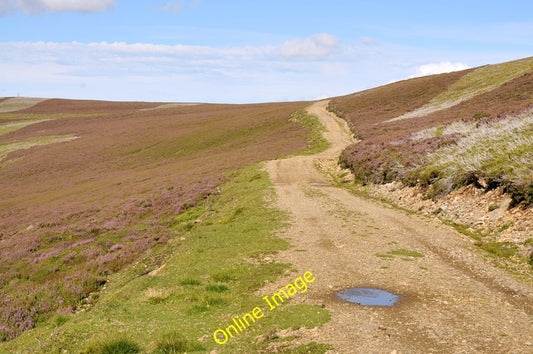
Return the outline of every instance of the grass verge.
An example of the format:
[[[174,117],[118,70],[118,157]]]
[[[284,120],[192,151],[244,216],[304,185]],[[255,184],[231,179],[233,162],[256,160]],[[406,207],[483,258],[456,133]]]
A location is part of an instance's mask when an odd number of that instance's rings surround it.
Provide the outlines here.
[[[308,143],[307,147],[302,154],[305,155],[312,155],[325,150],[331,145],[329,141],[324,138],[323,134],[326,130],[325,127],[317,116],[309,113],[302,108],[291,115],[290,120],[297,122],[310,131],[308,135]]]
[[[98,302],[87,310],[76,314],[65,315],[59,327],[57,320],[42,321],[35,329],[26,332],[14,340],[0,345],[0,352],[36,352],[89,351],[110,344],[115,345],[122,344],[137,348],[142,352],[155,352],[176,346],[193,350],[228,352],[256,352],[269,346],[269,340],[257,341],[272,329],[279,329],[318,326],[329,320],[329,312],[316,306],[284,304],[272,311],[265,311],[265,316],[223,345],[217,344],[213,338],[214,330],[228,326],[233,317],[249,312],[263,303],[261,296],[253,294],[265,284],[290,271],[289,265],[273,262],[266,256],[288,247],[288,243],[274,235],[274,231],[284,226],[287,216],[280,211],[269,207],[264,199],[274,197],[267,174],[261,171],[259,165],[251,165],[230,175],[211,205],[195,207],[176,217],[169,217],[160,223],[180,233],[166,245],[132,266],[111,276],[105,290],[100,293]],[[166,259],[156,273],[157,259]],[[116,338],[109,338],[112,332]]]

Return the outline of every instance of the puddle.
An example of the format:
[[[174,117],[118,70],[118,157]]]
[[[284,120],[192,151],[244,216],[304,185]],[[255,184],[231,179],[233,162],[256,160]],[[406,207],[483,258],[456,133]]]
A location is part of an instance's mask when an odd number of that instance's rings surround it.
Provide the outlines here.
[[[309,182],[309,185],[314,186],[331,186],[327,183],[321,182]]]
[[[353,288],[338,292],[337,296],[346,301],[365,306],[391,306],[395,305],[400,298],[400,296],[388,292],[380,289],[370,288]]]

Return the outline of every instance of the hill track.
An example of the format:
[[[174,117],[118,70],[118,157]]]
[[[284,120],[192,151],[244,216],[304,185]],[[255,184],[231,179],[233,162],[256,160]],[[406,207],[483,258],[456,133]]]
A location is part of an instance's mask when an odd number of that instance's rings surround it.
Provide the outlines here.
[[[503,270],[494,268],[472,247],[472,241],[436,220],[408,214],[383,204],[353,195],[345,189],[334,187],[329,178],[316,169],[317,164],[324,169],[335,168],[338,155],[351,141],[345,122],[325,110],[327,102],[323,101],[308,107],[309,112],[318,115],[328,130],[325,135],[332,145],[327,151],[311,156],[300,156],[268,162],[267,167],[278,196],[277,207],[292,214],[291,225],[282,234],[294,247],[277,255],[279,261],[290,262],[300,271],[312,271],[317,278],[307,293],[290,301],[301,301],[326,307],[332,313],[332,320],[320,328],[303,330],[302,342],[314,341],[332,344],[338,353],[388,353],[392,352],[443,353],[467,353],[480,352],[503,353],[524,353],[533,351],[533,289],[530,283],[519,282]],[[399,304],[393,307],[365,307],[339,301],[335,295],[339,290],[354,287],[375,287],[403,296]],[[261,290],[266,294],[272,293],[292,280],[291,275]],[[395,250],[406,250],[419,252],[423,258],[389,254]]]

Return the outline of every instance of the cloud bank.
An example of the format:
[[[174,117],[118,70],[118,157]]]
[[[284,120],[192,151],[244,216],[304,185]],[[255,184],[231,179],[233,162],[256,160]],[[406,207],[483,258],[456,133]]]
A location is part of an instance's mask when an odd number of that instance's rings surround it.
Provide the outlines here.
[[[347,73],[351,70],[350,66],[342,62],[342,48],[338,48],[338,41],[334,36],[321,34],[316,36],[290,41],[297,46],[290,47],[288,42],[275,45],[223,47],[191,45],[173,45],[146,43],[102,42],[83,43],[77,42],[0,42],[0,69],[3,85],[0,89],[0,97],[20,94],[26,96],[123,100],[228,102],[240,103],[295,100],[308,100],[321,95],[332,96],[347,91],[346,85],[353,85],[354,79],[348,80]],[[328,60],[315,60],[329,54]]]
[[[445,73],[463,70],[471,68],[467,65],[459,62],[455,63],[449,62],[441,62],[439,63],[434,63],[423,65],[417,68],[415,74],[411,77],[417,77]]]
[[[116,0],[37,0],[3,0],[0,4],[0,15],[4,15],[9,12],[14,11],[20,11],[27,14],[39,14],[49,12],[77,12],[86,13],[101,12],[109,10],[116,5]]]
[[[317,97],[331,97],[358,91],[387,83],[393,78],[404,79],[414,74],[425,75],[468,68],[463,62],[439,62],[437,57],[424,57],[426,51],[414,52],[412,48],[407,48],[403,54],[397,50],[392,51],[381,45],[368,46],[363,43],[352,45],[342,44],[335,36],[328,34],[319,34],[305,38],[294,39],[276,44],[226,47],[222,46],[112,42],[0,42],[0,71],[1,75],[0,98],[19,94],[23,96],[118,100],[129,100],[242,103],[293,100],[311,100]],[[419,65],[424,62],[433,64]]]
[[[328,56],[338,49],[340,42],[335,36],[325,33],[317,34],[304,39],[298,39],[287,41],[279,48],[280,55],[285,58],[300,58],[317,59]]]

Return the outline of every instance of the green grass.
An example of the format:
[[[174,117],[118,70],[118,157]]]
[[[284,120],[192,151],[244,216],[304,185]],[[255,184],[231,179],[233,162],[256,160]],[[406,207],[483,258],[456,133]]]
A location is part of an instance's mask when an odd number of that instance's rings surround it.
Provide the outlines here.
[[[186,278],[179,281],[180,284],[185,286],[189,285],[192,286],[201,285],[201,281],[197,279],[190,278]]]
[[[454,145],[445,146],[428,155],[424,164],[417,168],[416,172],[422,185],[433,184],[435,194],[448,192],[453,188],[459,187],[479,178],[484,178],[490,181],[498,181],[498,183],[511,186],[510,191],[511,196],[516,204],[524,200],[528,204],[533,203],[533,190],[527,190],[533,183],[531,172],[533,168],[531,157],[533,153],[533,111],[528,111],[515,117],[492,124],[461,123],[465,126],[470,126],[469,132]],[[463,126],[462,134],[466,131]],[[513,188],[517,189],[513,194]]]
[[[424,257],[424,255],[416,251],[404,249],[397,249],[386,253],[396,256],[402,256],[418,258]]]
[[[448,102],[463,101],[472,97],[492,90],[517,77],[533,70],[533,57],[500,64],[483,66],[467,74],[456,82],[449,86],[447,90],[434,98],[428,103],[438,105]]]
[[[0,352],[13,352],[19,350],[39,352],[85,351],[95,352],[108,345],[116,348],[129,346],[107,341],[110,332],[130,344],[137,345],[142,352],[178,352],[184,348],[190,352],[201,346],[207,352],[215,349],[221,353],[256,352],[269,344],[255,341],[255,337],[265,335],[273,328],[281,329],[319,326],[330,319],[329,311],[319,307],[303,304],[292,305],[289,301],[272,311],[265,307],[260,295],[254,295],[267,281],[271,282],[291,269],[289,264],[250,261],[288,248],[288,243],[275,235],[275,231],[283,227],[287,221],[287,215],[267,205],[265,199],[267,195],[272,199],[274,192],[266,174],[257,164],[232,173],[208,209],[203,206],[190,209],[186,213],[160,221],[180,233],[164,247],[154,250],[151,255],[132,266],[111,276],[105,288],[99,295],[99,300],[87,311],[68,316],[68,320],[54,318],[40,322],[35,329],[26,332],[13,341],[0,344]],[[255,307],[263,307],[266,315],[222,346],[214,342],[213,333],[216,329],[228,327],[232,317],[250,312]],[[157,259],[163,259],[165,266],[154,276],[147,274]],[[322,345],[310,344],[308,348],[323,349]],[[191,220],[203,220],[190,227]],[[240,207],[241,211],[238,216],[233,215]]]
[[[391,121],[414,118],[423,116],[452,107],[475,96],[491,91],[508,82],[526,73],[533,71],[533,57],[495,65],[489,65],[481,67],[465,75],[460,79],[449,86],[446,90],[435,97],[423,106],[413,111],[388,121]]]
[[[462,234],[467,236],[477,241],[481,240],[483,236],[479,233],[470,230],[467,226],[460,224],[444,219],[440,218],[440,219],[443,223],[452,227],[457,231]]]
[[[51,120],[49,119],[42,119],[40,120],[27,120],[17,121],[5,123],[0,124],[0,135],[6,134],[23,128],[30,125]]]
[[[490,254],[495,257],[509,258],[515,255],[518,249],[516,245],[510,242],[478,242],[477,245],[482,249],[486,251]]]
[[[99,343],[93,344],[88,347],[81,352],[84,354],[123,354],[138,353],[142,351],[138,344],[131,340],[127,339],[117,339],[115,340],[110,340]]]
[[[208,291],[220,293],[224,292],[229,290],[227,286],[223,284],[210,284],[206,286],[206,290]]]
[[[394,257],[393,255],[389,254],[384,254],[378,253],[374,255],[376,256],[376,257],[384,259],[393,259]]]
[[[200,351],[204,351],[206,349],[199,342],[186,339],[184,336],[177,332],[171,332],[158,339],[157,341],[155,353],[183,353]]]
[[[330,145],[329,141],[323,137],[323,133],[327,130],[318,117],[309,113],[302,108],[291,115],[290,119],[299,123],[304,127],[309,129],[311,131],[308,135],[308,144],[307,148],[303,152],[304,155],[311,155],[326,150]]]
[[[500,206],[496,204],[491,204],[490,206],[489,204],[488,211],[490,212],[494,211],[498,209],[499,209]]]
[[[397,256],[403,256],[402,260],[411,261],[415,258],[420,258],[424,257],[424,255],[416,251],[404,249],[396,249],[398,250],[393,250],[388,252],[384,254],[383,253],[379,253],[375,254],[376,257],[384,259],[394,259],[396,255]],[[405,258],[405,257],[409,257],[410,258]]]

